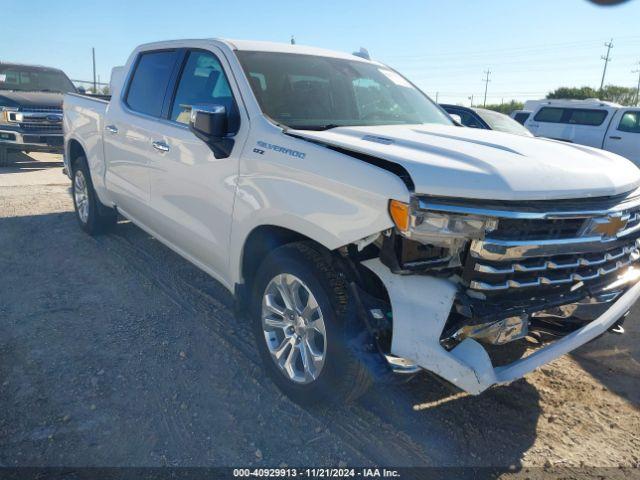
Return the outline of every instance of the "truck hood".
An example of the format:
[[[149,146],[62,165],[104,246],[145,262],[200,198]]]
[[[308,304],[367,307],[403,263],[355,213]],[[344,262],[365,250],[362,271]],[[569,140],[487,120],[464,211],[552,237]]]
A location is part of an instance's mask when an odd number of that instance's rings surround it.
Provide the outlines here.
[[[292,130],[287,132],[306,139],[365,154],[399,164],[407,170],[415,185],[416,193],[457,198],[503,200],[546,200],[612,196],[628,192],[640,186],[640,169],[624,158],[609,152],[579,145],[494,131],[451,126],[431,125],[403,125],[399,126],[339,127],[324,131]]]
[[[62,108],[63,94],[61,93],[49,92],[35,92],[4,90],[0,90],[0,106],[19,107],[33,107],[56,108]]]

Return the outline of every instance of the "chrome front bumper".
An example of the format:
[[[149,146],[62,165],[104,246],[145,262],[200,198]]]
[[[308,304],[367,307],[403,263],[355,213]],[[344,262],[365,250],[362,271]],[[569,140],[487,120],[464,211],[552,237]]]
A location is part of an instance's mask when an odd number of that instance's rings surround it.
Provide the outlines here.
[[[453,305],[458,286],[447,279],[418,275],[404,276],[394,274],[376,258],[362,263],[379,277],[387,289],[393,312],[393,327],[391,353],[435,373],[468,393],[479,394],[491,386],[510,382],[590,341],[605,332],[628,311],[640,296],[640,271],[630,270],[629,278],[622,278],[612,284],[612,288],[625,291],[618,299],[611,303],[608,309],[595,319],[584,326],[536,351],[531,355],[504,366],[494,367],[486,350],[479,342],[468,337],[451,350],[446,349],[441,345],[440,337]]]

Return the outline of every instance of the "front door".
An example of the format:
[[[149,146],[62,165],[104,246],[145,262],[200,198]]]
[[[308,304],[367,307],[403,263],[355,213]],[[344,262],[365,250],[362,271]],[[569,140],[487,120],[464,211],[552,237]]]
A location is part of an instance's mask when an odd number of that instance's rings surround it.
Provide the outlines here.
[[[640,109],[626,109],[619,112],[618,116],[614,118],[610,128],[606,135],[604,145],[604,149],[621,155],[633,161],[636,165],[640,165]]]
[[[152,228],[177,247],[193,261],[223,282],[228,272],[228,248],[240,154],[248,129],[248,119],[238,108],[236,86],[229,81],[229,67],[220,51],[190,50],[184,57],[180,75],[170,102],[166,121],[157,126],[152,141],[163,146],[164,151],[156,151],[150,163],[151,203],[154,218]],[[234,140],[234,146],[228,158],[216,158],[210,147],[202,140],[196,137],[188,128],[191,105],[223,105],[229,116],[229,127]]]

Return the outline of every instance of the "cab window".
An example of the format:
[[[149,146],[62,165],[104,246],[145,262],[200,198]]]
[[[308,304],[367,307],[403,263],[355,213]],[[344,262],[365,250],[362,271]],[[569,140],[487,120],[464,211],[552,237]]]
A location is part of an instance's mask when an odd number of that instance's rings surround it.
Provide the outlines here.
[[[626,111],[622,117],[619,124],[618,129],[620,131],[632,133],[640,133],[640,111]]]
[[[514,120],[515,120],[519,123],[523,125],[525,125],[524,124],[530,115],[530,113],[528,112],[520,112],[516,114],[515,113]]]
[[[462,122],[462,124],[468,127],[472,128],[476,128],[485,129],[484,125],[475,117],[475,115],[467,111],[460,110],[454,111],[452,113],[460,115]]]
[[[546,107],[542,107],[534,117],[534,121],[538,122],[555,123],[590,126],[598,126],[603,123],[608,114],[607,110],[574,108]]]
[[[192,106],[197,104],[216,105],[221,105],[225,107],[232,122],[238,118],[237,109],[229,83],[219,60],[212,53],[200,51],[190,51],[188,55],[181,74],[172,104],[170,115],[171,120],[180,123],[188,124]],[[232,124],[230,130],[235,130]]]
[[[177,58],[177,50],[142,53],[139,58],[131,80],[129,86],[125,102],[131,110],[155,117],[160,117],[166,93]]]

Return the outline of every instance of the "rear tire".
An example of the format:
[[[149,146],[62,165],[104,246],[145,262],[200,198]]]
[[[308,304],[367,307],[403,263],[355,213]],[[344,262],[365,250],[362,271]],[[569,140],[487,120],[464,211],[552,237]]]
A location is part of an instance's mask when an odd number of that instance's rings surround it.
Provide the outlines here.
[[[114,209],[104,206],[98,199],[93,186],[88,165],[85,157],[78,157],[73,164],[72,181],[72,194],[76,216],[79,224],[84,231],[91,235],[96,235],[105,232],[117,222],[117,213]]]
[[[352,402],[365,393],[372,383],[372,377],[361,360],[357,358],[348,344],[349,337],[347,326],[349,322],[347,305],[349,301],[348,289],[344,278],[333,265],[330,253],[309,242],[300,242],[279,247],[266,257],[259,268],[252,286],[251,307],[252,325],[257,345],[265,370],[280,389],[295,402],[304,405]],[[280,293],[284,287],[288,300]]]
[[[5,167],[9,166],[10,162],[10,160],[9,149],[7,148],[0,147],[0,167]]]

